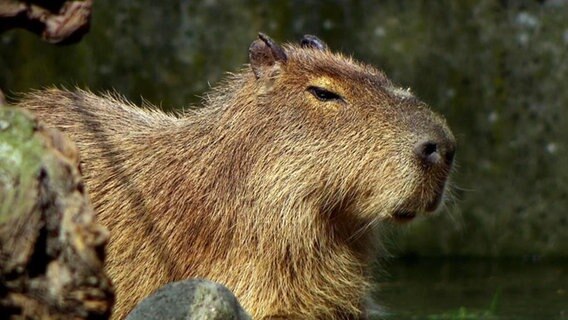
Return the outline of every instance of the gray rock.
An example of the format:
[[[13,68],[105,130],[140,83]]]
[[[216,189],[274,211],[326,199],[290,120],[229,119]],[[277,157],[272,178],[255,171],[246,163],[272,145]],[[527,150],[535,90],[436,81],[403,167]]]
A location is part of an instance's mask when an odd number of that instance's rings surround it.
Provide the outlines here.
[[[132,312],[127,316],[126,320],[175,319],[182,319],[187,320],[191,319],[216,320],[247,320],[252,318],[243,309],[233,294],[225,287],[219,284],[203,279],[192,279],[171,283],[164,286],[138,304]]]

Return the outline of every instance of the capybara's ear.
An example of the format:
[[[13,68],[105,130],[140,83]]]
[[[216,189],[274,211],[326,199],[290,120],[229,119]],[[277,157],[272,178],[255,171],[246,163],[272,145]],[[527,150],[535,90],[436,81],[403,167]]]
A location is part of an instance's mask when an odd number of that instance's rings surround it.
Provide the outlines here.
[[[249,58],[252,69],[256,77],[258,78],[265,72],[263,71],[274,66],[278,62],[282,63],[286,62],[287,58],[286,54],[282,48],[268,36],[262,33],[259,33],[259,38],[252,43],[249,48]]]
[[[328,47],[326,43],[317,37],[313,35],[305,34],[302,38],[300,42],[301,47],[304,48],[311,48],[315,49],[322,50],[322,51],[327,50]]]

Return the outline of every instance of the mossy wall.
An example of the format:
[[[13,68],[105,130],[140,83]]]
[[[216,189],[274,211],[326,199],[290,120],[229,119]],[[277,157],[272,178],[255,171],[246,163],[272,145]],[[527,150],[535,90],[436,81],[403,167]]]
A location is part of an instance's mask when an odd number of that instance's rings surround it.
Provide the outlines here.
[[[166,109],[199,104],[200,96],[227,71],[237,71],[246,60],[248,46],[260,30],[280,41],[296,41],[305,33],[317,34],[333,48],[379,66],[396,82],[411,89],[435,109],[446,116],[458,139],[459,145],[451,198],[446,209],[435,217],[417,221],[393,236],[391,247],[394,254],[501,256],[568,256],[568,89],[568,4],[564,1],[471,1],[298,1],[280,2],[189,0],[170,2],[117,0],[95,2],[92,30],[77,46],[57,47],[43,43],[34,36],[23,31],[11,31],[0,36],[0,87],[7,94],[53,85],[87,87],[95,91],[115,89],[137,103],[145,99]]]

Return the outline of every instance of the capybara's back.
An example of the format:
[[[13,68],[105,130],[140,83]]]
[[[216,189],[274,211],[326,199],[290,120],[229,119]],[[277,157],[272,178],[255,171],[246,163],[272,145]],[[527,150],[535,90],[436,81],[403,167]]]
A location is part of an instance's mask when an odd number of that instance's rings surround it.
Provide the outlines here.
[[[305,36],[299,45],[280,46],[263,34],[249,48],[250,63],[241,72],[231,76],[205,97],[204,107],[181,115],[167,115],[156,109],[140,109],[119,98],[109,96],[99,97],[84,91],[47,90],[28,95],[20,104],[34,111],[46,122],[65,131],[79,146],[87,187],[101,222],[111,229],[111,240],[108,247],[107,269],[118,291],[114,318],[123,318],[140,300],[165,283],[185,278],[202,277],[222,283],[229,287],[255,319],[278,317],[297,319],[356,319],[364,314],[363,300],[369,285],[369,265],[375,253],[377,225],[385,220],[408,221],[418,214],[435,210],[441,201],[453,158],[455,141],[444,120],[406,90],[396,87],[379,70],[330,51],[322,41],[313,36]]]

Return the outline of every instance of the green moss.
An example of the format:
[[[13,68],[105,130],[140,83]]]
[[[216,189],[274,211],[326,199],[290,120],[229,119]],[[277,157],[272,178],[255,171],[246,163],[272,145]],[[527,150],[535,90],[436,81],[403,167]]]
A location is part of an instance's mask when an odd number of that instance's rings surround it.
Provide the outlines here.
[[[30,115],[12,107],[0,107],[0,223],[11,217],[30,210],[35,203],[36,190],[35,187],[36,180],[41,163],[43,148],[42,141],[35,137],[35,123]]]

